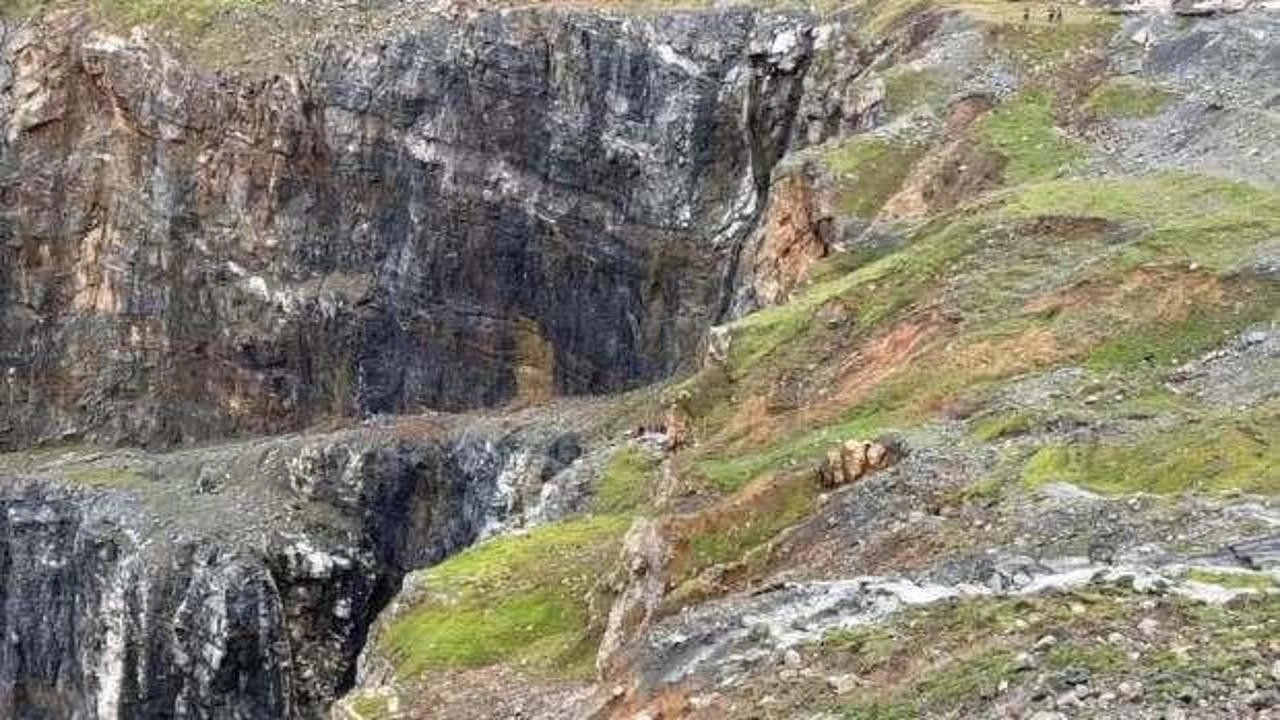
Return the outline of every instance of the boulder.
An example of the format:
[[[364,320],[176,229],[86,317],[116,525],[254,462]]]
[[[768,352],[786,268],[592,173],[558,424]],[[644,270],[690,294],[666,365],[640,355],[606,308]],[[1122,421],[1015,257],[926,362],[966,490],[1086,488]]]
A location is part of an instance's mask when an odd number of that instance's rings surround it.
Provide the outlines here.
[[[877,441],[867,441],[851,439],[827,452],[826,459],[819,471],[819,482],[824,487],[836,487],[859,480],[869,474],[889,466],[893,460],[893,452],[887,444]]]

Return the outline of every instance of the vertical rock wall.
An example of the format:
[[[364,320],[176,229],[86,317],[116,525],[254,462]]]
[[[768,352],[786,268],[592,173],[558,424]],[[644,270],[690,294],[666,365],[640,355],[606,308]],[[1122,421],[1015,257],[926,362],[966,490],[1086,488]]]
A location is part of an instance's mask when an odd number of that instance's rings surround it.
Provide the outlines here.
[[[161,446],[297,428],[327,416],[461,409],[566,394],[614,391],[663,377],[692,357],[703,332],[721,313],[738,246],[757,219],[772,166],[787,146],[812,43],[803,18],[735,10],[635,17],[527,9],[438,22],[374,43],[327,44],[294,76],[255,77],[200,70],[179,63],[141,33],[125,38],[93,30],[78,16],[0,30],[0,382],[0,448],[59,438]]]
[[[105,472],[42,466],[27,478],[0,471],[0,678],[0,717],[24,720],[194,718],[265,720],[323,717],[330,702],[350,684],[367,629],[409,569],[431,564],[467,545],[513,511],[509,498],[524,482],[540,488],[577,456],[573,437],[538,428],[472,430],[409,441],[370,431],[227,446],[171,455],[137,455],[128,471],[114,470],[116,487],[83,487],[75,478],[106,477]]]

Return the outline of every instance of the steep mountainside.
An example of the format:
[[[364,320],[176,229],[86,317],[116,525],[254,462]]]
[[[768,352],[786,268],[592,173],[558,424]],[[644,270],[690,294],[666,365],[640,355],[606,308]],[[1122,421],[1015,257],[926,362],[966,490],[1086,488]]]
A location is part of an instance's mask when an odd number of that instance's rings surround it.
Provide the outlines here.
[[[104,35],[79,15],[4,28],[2,180],[7,211],[0,229],[1,363],[16,392],[3,407],[0,442],[10,448],[58,438],[162,446],[298,428],[326,417],[473,407],[624,388],[671,374],[720,312],[724,268],[755,216],[772,167],[786,144],[809,49],[790,18],[734,10],[640,19],[551,11],[486,14],[465,23],[438,18],[377,45],[337,43],[323,47],[297,75],[228,75],[185,66],[145,39]]]
[[[26,2],[0,13],[0,568],[0,716],[20,718],[856,718],[1280,718],[1280,13],[1267,3],[1193,2],[1075,5],[975,0],[795,7],[369,2]]]

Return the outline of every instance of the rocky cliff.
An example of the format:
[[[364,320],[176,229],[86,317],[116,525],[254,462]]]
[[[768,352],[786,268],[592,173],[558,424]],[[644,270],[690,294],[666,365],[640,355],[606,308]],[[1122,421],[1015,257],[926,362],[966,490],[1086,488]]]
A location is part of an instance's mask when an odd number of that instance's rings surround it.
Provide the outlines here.
[[[269,718],[322,717],[329,703],[350,684],[366,630],[408,570],[433,563],[509,522],[572,508],[572,483],[556,496],[549,492],[582,452],[576,438],[549,420],[526,430],[504,423],[469,424],[467,428],[398,426],[248,443],[167,455],[70,450],[6,455],[0,501],[0,619],[6,640],[0,659],[0,714],[16,718]]]
[[[111,33],[89,13],[68,13],[0,23],[0,448],[10,450],[0,500],[0,621],[7,637],[0,660],[0,715],[28,718],[317,718],[351,682],[368,627],[409,570],[431,564],[508,522],[543,519],[577,508],[581,479],[561,488],[553,479],[583,452],[558,413],[515,432],[466,423],[256,442],[171,454],[25,451],[46,442],[169,447],[294,429],[345,417],[544,402],[557,395],[612,392],[664,377],[694,359],[705,330],[724,313],[738,273],[734,263],[762,208],[770,173],[789,142],[813,42],[803,17],[742,10],[641,16],[531,9],[463,18],[433,15],[391,37],[325,39],[289,74],[219,71],[181,60],[147,32]]]
[[[1280,128],[1275,112],[1277,14],[1264,3],[859,2],[840,8],[507,7],[449,2],[94,2],[28,0],[0,9],[0,716],[25,720],[537,718],[541,720],[804,717],[1273,717],[1280,702],[1280,576],[1275,499],[1280,490]]]
[[[81,14],[0,28],[0,365],[7,387],[0,394],[0,447],[16,448],[51,439],[166,446],[221,437],[295,429],[326,417],[477,407],[623,389],[668,375],[693,358],[702,334],[724,312],[739,247],[758,215],[771,170],[789,140],[813,40],[803,18],[738,10],[633,16],[534,9],[455,19],[435,16],[378,41],[328,40],[290,75],[206,71],[173,59],[157,41],[103,32]]]

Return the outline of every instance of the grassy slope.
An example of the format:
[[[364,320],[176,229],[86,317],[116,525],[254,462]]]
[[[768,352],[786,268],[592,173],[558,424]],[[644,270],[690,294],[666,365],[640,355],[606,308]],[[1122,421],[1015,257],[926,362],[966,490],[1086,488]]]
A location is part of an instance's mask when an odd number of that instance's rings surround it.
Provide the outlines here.
[[[1172,175],[1107,182],[1065,180],[1020,187],[999,195],[951,223],[924,228],[906,248],[849,274],[823,283],[790,305],[764,311],[735,324],[730,379],[740,394],[768,391],[773,378],[813,359],[812,350],[831,344],[824,327],[813,319],[825,304],[839,301],[860,309],[858,335],[871,339],[939,304],[962,318],[943,338],[892,368],[854,402],[835,406],[816,424],[781,417],[768,424],[785,430],[777,437],[754,436],[748,449],[726,433],[702,447],[696,467],[715,487],[734,488],[760,473],[813,459],[840,437],[918,424],[931,419],[933,411],[1019,373],[1066,364],[1083,364],[1155,386],[1148,368],[1187,359],[1219,342],[1225,332],[1274,317],[1276,287],[1230,276],[1233,268],[1280,225],[1280,195],[1221,181]],[[1066,239],[1034,226],[1043,217],[1102,219],[1104,232]],[[1128,233],[1135,237],[1118,243],[1113,237]]]
[[[1279,319],[1280,293],[1274,284],[1237,272],[1246,258],[1280,230],[1280,193],[1209,178],[1177,174],[1101,180],[1073,178],[1089,150],[1066,129],[1052,83],[1027,85],[976,126],[975,141],[1007,158],[1004,189],[907,230],[898,250],[859,266],[833,257],[795,300],[734,322],[729,359],[675,385],[670,392],[692,415],[698,445],[676,456],[674,473],[699,492],[704,512],[668,518],[678,538],[669,611],[717,592],[701,578],[712,567],[750,573],[766,565],[769,541],[811,512],[817,494],[809,470],[832,445],[848,437],[871,437],[890,430],[923,429],[963,407],[975,441],[1006,445],[1007,464],[968,492],[996,499],[1006,492],[1030,492],[1046,481],[1070,481],[1104,492],[1275,492],[1279,425],[1272,405],[1242,415],[1170,395],[1161,386],[1167,371],[1251,324]],[[585,573],[609,564],[630,514],[657,515],[654,460],[626,446],[606,466],[594,509],[598,516],[487,543],[428,572],[429,594],[385,631],[382,644],[407,678],[438,668],[511,662],[543,672],[580,672],[590,649]],[[854,645],[867,673],[890,667],[894,681],[847,701],[853,717],[914,717],[921,706],[961,706],[1010,673],[1013,645],[997,637],[989,642],[965,618],[1025,614],[1074,627],[1058,601],[1027,601],[1031,608],[998,603],[904,621],[912,634],[873,629],[866,638],[832,639],[834,653]],[[1110,36],[1116,21],[1071,10],[1065,32],[1018,24],[1015,5],[994,2],[957,5],[985,22],[999,52],[1040,77]],[[926,148],[860,137],[838,145],[826,161],[842,188],[841,212],[873,217]],[[993,399],[1009,380],[1058,367],[1082,367],[1130,399],[1105,408],[1067,397],[1060,407],[998,408]],[[1086,110],[1097,118],[1134,118],[1154,113],[1169,99],[1161,90],[1114,78],[1087,94]],[[1040,435],[1063,412],[1101,424],[1142,413],[1159,421],[1126,429],[1093,446],[1074,446]],[[934,75],[913,70],[889,72],[888,93],[903,110],[947,96]],[[1128,668],[1128,661],[1067,643],[1050,663],[1088,662],[1102,669]],[[909,649],[940,634],[958,644],[945,663],[920,665],[923,655]],[[868,27],[889,28],[911,9],[908,3],[884,3]],[[1125,601],[1103,598],[1089,612],[1103,622],[1126,611]],[[793,377],[811,379],[798,402],[785,402],[779,387]],[[1273,606],[1248,607],[1250,621],[1271,618]],[[1034,621],[1016,633],[1019,642],[1044,629]],[[1198,623],[1200,610],[1179,606],[1175,611]],[[850,320],[831,323],[831,309],[840,307]]]
[[[615,556],[628,520],[614,516],[597,516],[539,528],[525,534],[498,538],[472,548],[427,571],[416,583],[423,593],[415,605],[396,617],[380,638],[380,649],[396,664],[398,676],[411,678],[433,668],[482,666],[501,660],[517,662],[530,670],[581,675],[589,673],[595,654],[588,628],[588,597]]]

